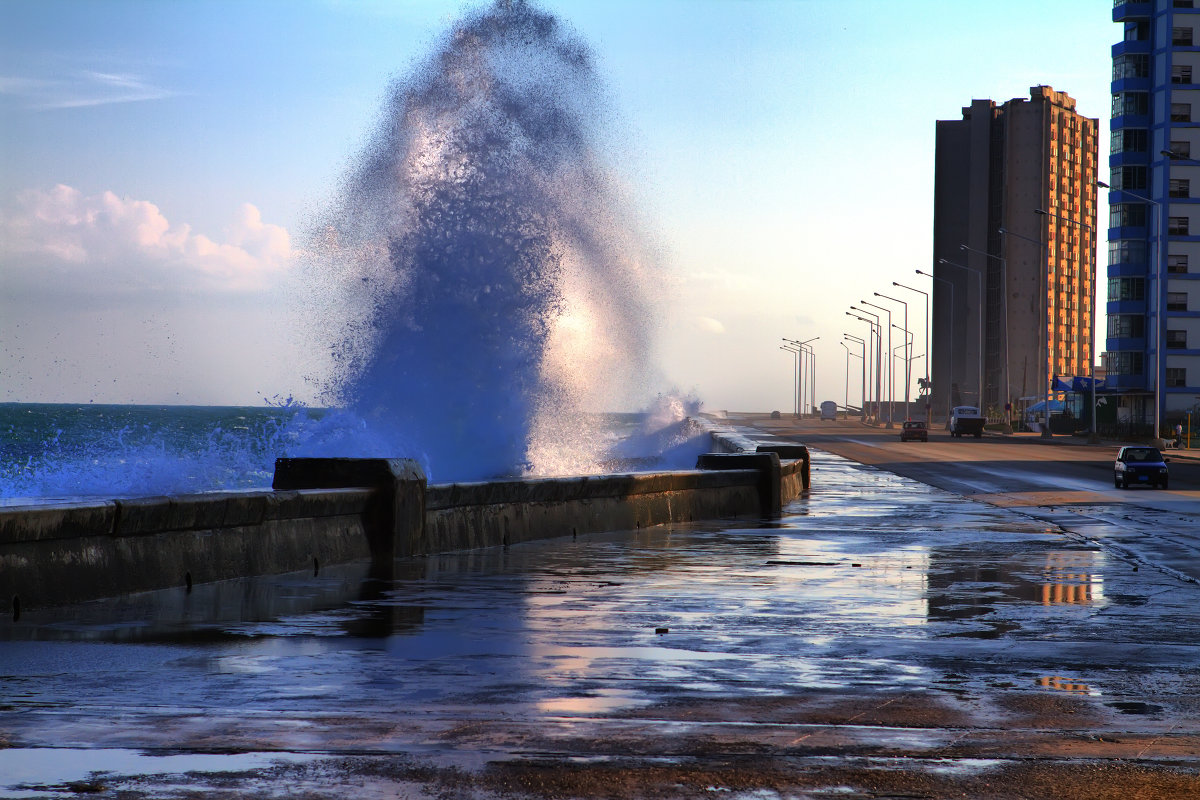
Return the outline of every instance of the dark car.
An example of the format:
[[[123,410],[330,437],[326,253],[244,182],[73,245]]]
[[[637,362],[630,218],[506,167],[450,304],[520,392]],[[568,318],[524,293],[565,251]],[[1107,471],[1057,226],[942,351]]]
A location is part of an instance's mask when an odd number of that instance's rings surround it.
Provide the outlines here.
[[[924,421],[904,421],[900,434],[900,439],[902,442],[911,440],[928,441],[928,429]]]
[[[1125,446],[1120,449],[1114,465],[1114,482],[1116,487],[1125,489],[1132,485],[1140,485],[1157,486],[1164,489],[1168,488],[1168,469],[1166,465],[1167,460],[1157,448],[1145,446]]]

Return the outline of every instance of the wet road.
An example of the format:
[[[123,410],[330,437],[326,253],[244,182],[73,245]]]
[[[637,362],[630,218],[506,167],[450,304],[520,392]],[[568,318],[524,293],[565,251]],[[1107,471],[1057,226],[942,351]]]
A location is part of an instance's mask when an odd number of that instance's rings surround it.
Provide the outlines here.
[[[983,503],[832,453],[838,446],[874,448],[893,470],[909,455],[866,437],[858,444],[815,443],[813,491],[787,507],[780,521],[715,523],[555,540],[413,561],[394,584],[362,586],[355,570],[226,586],[218,593],[94,605],[61,618],[31,613],[0,628],[0,796],[207,797],[693,797],[717,791],[734,798],[940,796],[1125,797],[1134,785],[1160,798],[1200,795],[1200,621],[1196,619],[1197,585],[1114,543],[1121,531],[1090,516],[1086,534],[1064,530],[1039,512],[1068,514],[1057,504]],[[978,460],[1000,483],[972,485],[972,494],[996,494],[1010,477]],[[1101,491],[1097,486],[1053,486],[1052,491]]]
[[[782,421],[746,416],[738,421],[759,430],[796,438],[813,446],[932,485],[973,500],[1010,508],[1057,526],[1117,553],[1200,581],[1200,457],[1168,450],[1171,487],[1168,491],[1138,486],[1125,490],[1114,487],[1112,466],[1119,445],[1089,445],[1059,436],[1049,445],[1032,436],[953,439],[944,430],[932,430],[929,443],[899,441],[899,431],[864,427],[856,422]]]

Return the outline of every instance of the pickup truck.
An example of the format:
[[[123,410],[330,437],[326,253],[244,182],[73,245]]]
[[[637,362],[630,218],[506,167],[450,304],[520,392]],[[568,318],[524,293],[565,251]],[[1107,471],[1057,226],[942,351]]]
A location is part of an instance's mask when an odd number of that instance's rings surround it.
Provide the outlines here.
[[[950,424],[950,432],[952,437],[961,437],[965,435],[971,435],[981,439],[986,421],[985,417],[981,415],[977,407],[967,406],[959,406],[952,409]]]

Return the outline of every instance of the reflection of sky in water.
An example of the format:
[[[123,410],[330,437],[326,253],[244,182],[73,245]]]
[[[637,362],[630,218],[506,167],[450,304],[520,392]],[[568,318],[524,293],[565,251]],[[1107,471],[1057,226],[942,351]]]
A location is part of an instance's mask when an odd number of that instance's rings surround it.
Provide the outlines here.
[[[0,789],[0,798],[45,797],[49,795],[79,794],[57,785],[53,792],[45,788],[53,784],[75,783],[102,777],[141,775],[181,775],[191,772],[234,772],[264,769],[282,763],[294,764],[314,760],[320,756],[289,753],[262,753],[153,755],[122,748],[96,749],[52,749],[0,748],[0,773],[5,783]]]

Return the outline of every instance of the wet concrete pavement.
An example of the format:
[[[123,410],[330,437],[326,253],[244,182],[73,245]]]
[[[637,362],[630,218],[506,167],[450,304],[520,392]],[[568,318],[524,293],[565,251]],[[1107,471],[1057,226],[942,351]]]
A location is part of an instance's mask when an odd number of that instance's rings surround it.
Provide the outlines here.
[[[32,613],[0,629],[0,796],[185,797],[698,797],[1192,797],[1200,795],[1200,633],[1197,584],[1126,546],[1108,546],[1104,521],[1093,520],[1086,535],[1064,530],[1029,506],[981,502],[833,454],[831,440],[813,454],[813,489],[777,521],[710,523],[557,540],[415,560],[394,584],[363,586],[354,570],[231,585],[195,599],[213,612],[162,594],[139,603],[101,603],[63,617]]]

